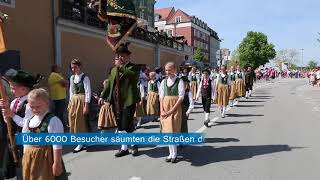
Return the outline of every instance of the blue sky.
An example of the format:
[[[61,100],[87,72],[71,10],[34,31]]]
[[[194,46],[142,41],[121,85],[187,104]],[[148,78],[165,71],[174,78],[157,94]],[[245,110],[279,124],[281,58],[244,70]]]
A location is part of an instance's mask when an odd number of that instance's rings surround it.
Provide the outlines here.
[[[219,0],[157,0],[156,8],[167,7],[173,6],[177,9],[181,9],[190,15],[194,15],[203,20],[218,33],[220,38],[224,40],[220,46],[235,50],[248,31],[259,31],[265,33],[268,37],[270,42],[274,44],[277,50],[284,49],[304,49],[304,64],[311,60],[317,60],[320,64],[320,43],[315,39],[320,38],[318,34],[320,31],[320,0],[234,0],[229,0],[225,1]],[[297,64],[301,66],[301,61]]]

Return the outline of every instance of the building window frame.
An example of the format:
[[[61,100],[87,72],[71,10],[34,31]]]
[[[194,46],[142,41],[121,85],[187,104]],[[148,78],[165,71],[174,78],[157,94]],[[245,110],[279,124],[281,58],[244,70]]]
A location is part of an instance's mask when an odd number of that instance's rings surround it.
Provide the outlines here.
[[[176,18],[175,16],[175,22],[177,23],[181,23],[181,16],[177,16]]]
[[[7,0],[0,0],[0,6],[7,6],[5,7],[15,8],[15,4],[16,0],[11,0],[8,2],[4,2]]]

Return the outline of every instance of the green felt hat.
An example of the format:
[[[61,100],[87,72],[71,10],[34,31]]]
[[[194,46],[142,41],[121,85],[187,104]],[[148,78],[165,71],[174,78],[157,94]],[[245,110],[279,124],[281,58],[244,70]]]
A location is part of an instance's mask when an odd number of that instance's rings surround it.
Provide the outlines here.
[[[18,84],[29,88],[33,88],[36,83],[37,85],[37,80],[30,74],[24,71],[20,70],[19,70],[15,76],[10,77],[10,81],[11,81]]]
[[[128,48],[128,47],[130,43],[128,42],[126,43],[121,43],[119,46],[116,50],[116,54],[124,53],[130,55],[131,53]]]

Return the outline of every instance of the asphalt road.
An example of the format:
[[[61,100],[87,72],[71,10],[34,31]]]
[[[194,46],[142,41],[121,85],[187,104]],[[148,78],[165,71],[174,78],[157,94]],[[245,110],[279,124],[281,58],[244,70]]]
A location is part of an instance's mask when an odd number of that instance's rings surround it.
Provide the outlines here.
[[[240,101],[236,107],[229,108],[225,119],[221,119],[217,107],[213,104],[211,118],[216,121],[210,129],[203,126],[204,115],[201,106],[197,105],[188,122],[190,132],[205,132],[206,143],[198,146],[188,146],[179,151],[179,160],[178,164],[165,163],[165,158],[168,154],[168,148],[161,146],[145,146],[140,148],[140,155],[136,157],[128,156],[116,159],[114,155],[119,147],[111,146],[97,146],[91,147],[86,151],[77,154],[67,153],[63,156],[70,179],[81,180],[169,180],[296,180],[312,180],[319,179],[320,157],[319,134],[320,124],[320,88],[308,86],[305,79],[280,79],[273,82],[256,83],[253,95],[250,99]],[[159,123],[148,122],[143,125],[142,132],[159,132]]]

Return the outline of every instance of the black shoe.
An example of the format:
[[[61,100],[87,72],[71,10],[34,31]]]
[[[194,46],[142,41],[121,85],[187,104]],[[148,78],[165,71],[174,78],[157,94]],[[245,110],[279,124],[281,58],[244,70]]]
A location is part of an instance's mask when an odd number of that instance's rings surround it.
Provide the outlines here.
[[[87,148],[84,144],[81,149],[77,150],[73,150],[73,153],[78,153],[82,151],[87,149]]]
[[[171,163],[177,163],[178,162],[177,158],[172,158],[171,161]]]
[[[115,155],[115,157],[122,157],[128,155],[129,153],[130,155],[129,150],[119,150]]]
[[[168,156],[165,160],[165,162],[171,162],[171,158],[168,158]]]
[[[136,145],[134,145],[131,150],[132,157],[133,156],[137,156],[138,154],[138,146]]]
[[[210,127],[209,124],[210,121],[208,120],[207,119],[204,123],[204,124],[206,127]]]

